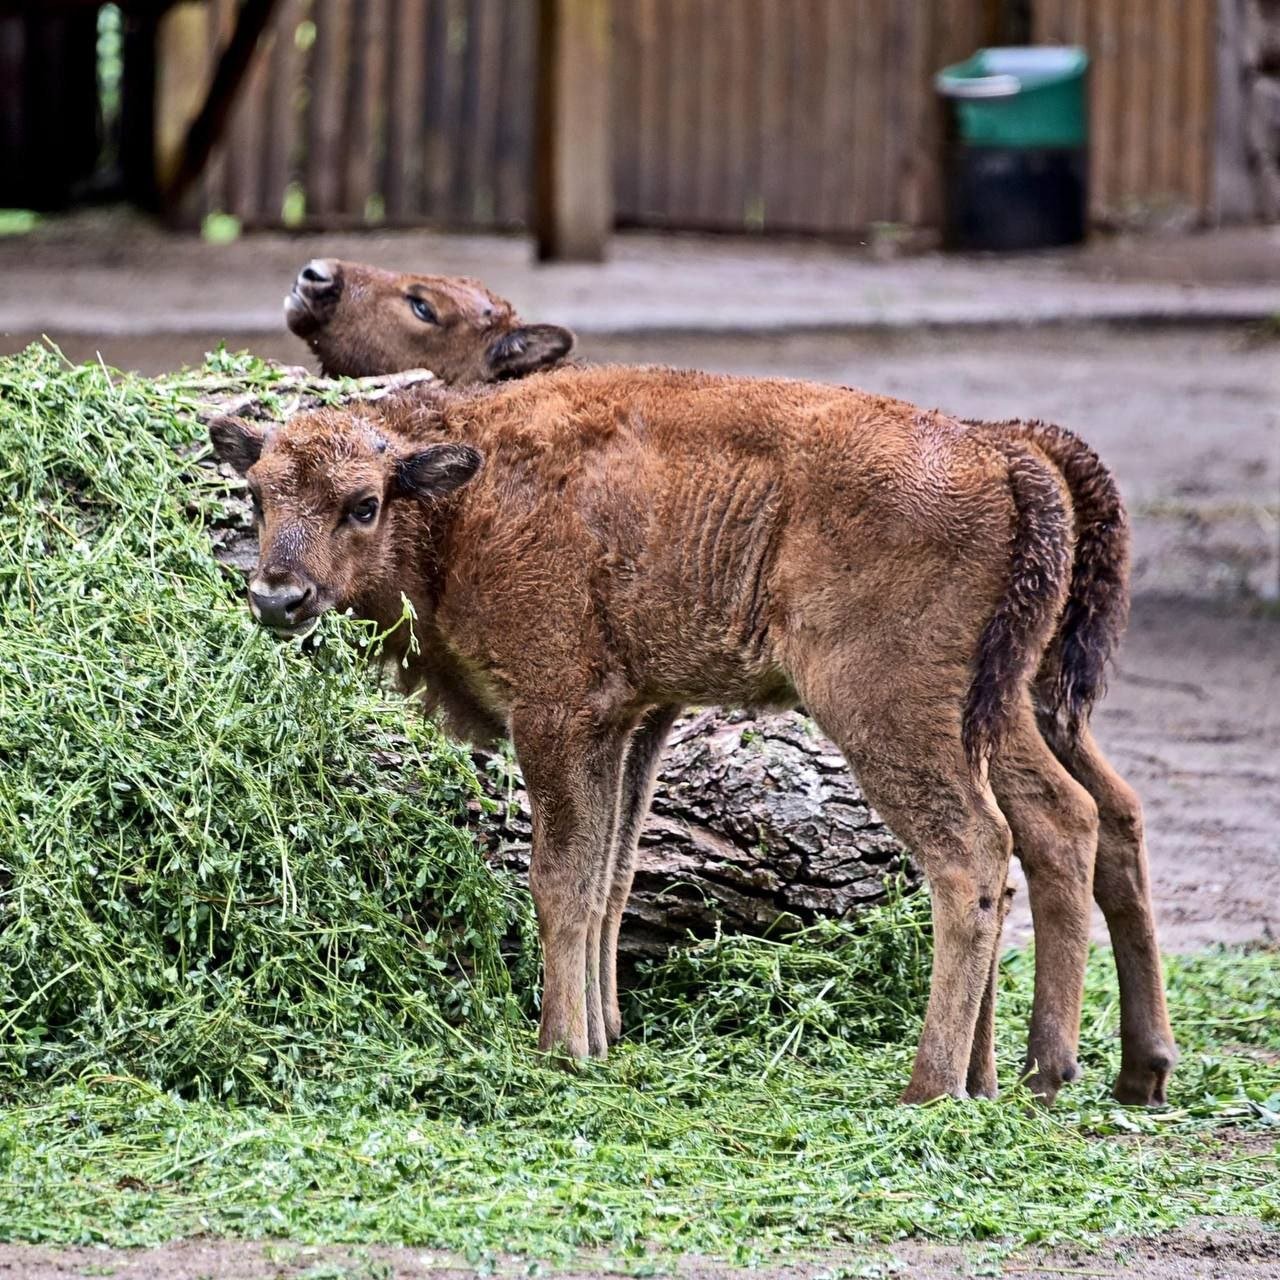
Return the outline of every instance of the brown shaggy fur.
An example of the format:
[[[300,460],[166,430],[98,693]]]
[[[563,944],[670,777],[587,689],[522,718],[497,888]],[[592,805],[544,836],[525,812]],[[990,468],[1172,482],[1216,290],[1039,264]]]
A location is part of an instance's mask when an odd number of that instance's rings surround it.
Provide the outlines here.
[[[400,616],[402,591],[417,610],[415,653],[402,627],[389,641],[408,687],[426,686],[460,728],[480,735],[509,727],[529,789],[535,830],[531,877],[546,963],[541,1039],[543,1049],[602,1055],[616,1028],[607,955],[613,903],[629,884],[636,821],[646,806],[657,752],[676,709],[689,702],[761,706],[802,702],[845,752],[871,800],[917,855],[931,883],[935,921],[934,983],[907,1099],[994,1090],[994,1057],[983,1025],[1004,900],[1013,810],[1028,838],[1047,927],[1029,1047],[1033,1082],[1046,1097],[1074,1075],[1096,808],[1039,737],[1027,691],[1066,598],[1070,550],[1067,490],[1033,444],[993,443],[950,419],[878,396],[805,384],[624,368],[547,373],[493,393],[436,393],[417,407],[305,414],[268,435],[226,419],[211,432],[219,454],[247,472],[263,510],[260,563],[250,592],[256,614],[277,629],[295,633],[326,608],[351,608],[390,627]],[[984,755],[971,769],[965,740]]]

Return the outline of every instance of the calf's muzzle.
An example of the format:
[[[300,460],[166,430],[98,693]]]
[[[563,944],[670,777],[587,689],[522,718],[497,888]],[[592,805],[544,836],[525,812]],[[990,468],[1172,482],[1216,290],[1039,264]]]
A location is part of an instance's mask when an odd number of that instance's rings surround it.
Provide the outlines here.
[[[306,337],[325,325],[331,317],[342,293],[343,285],[341,269],[335,261],[316,258],[306,263],[297,276],[291,291],[285,300],[285,313],[287,325],[297,336]]]
[[[249,587],[250,611],[258,622],[279,635],[290,636],[303,634],[314,626],[318,616],[315,607],[317,592],[315,586],[292,577],[272,584],[261,577],[254,578]]]

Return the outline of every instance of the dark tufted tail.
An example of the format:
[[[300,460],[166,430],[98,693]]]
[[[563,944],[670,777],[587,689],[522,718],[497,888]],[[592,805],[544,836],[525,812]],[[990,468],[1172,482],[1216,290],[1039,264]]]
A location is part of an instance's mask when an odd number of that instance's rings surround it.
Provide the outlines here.
[[[987,438],[1005,456],[1015,512],[1007,589],[981,635],[974,676],[963,713],[962,740],[969,765],[977,772],[983,759],[998,749],[1017,700],[1039,664],[1059,618],[1071,568],[1071,526],[1058,478],[1042,457],[1012,437],[993,434]]]
[[[1037,682],[1038,709],[1047,728],[1060,730],[1073,740],[1105,689],[1106,669],[1127,622],[1130,597],[1129,570],[1129,527],[1125,508],[1114,477],[1091,447],[1069,430],[1041,422],[1012,421],[998,424],[973,423],[986,434],[1027,440],[1044,453],[1061,471],[1073,503],[1075,522],[1075,552],[1067,601],[1056,635]]]

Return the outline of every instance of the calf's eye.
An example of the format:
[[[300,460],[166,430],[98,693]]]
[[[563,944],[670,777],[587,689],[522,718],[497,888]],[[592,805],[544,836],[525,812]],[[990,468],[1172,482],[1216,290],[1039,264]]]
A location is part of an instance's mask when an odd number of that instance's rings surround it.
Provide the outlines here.
[[[413,297],[409,299],[411,308],[416,318],[425,323],[433,324],[438,323],[436,313],[428,302],[420,298]]]
[[[377,515],[378,507],[378,501],[374,498],[368,498],[354,505],[349,512],[350,519],[355,523],[361,525],[370,525]]]

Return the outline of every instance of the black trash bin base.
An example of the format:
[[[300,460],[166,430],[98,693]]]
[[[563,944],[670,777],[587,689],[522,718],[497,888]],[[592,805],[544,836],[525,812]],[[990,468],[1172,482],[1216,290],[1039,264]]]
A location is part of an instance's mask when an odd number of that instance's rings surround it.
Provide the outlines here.
[[[949,249],[1011,251],[1079,243],[1085,238],[1087,227],[1087,148],[1024,148],[954,145],[946,151],[944,244]]]

